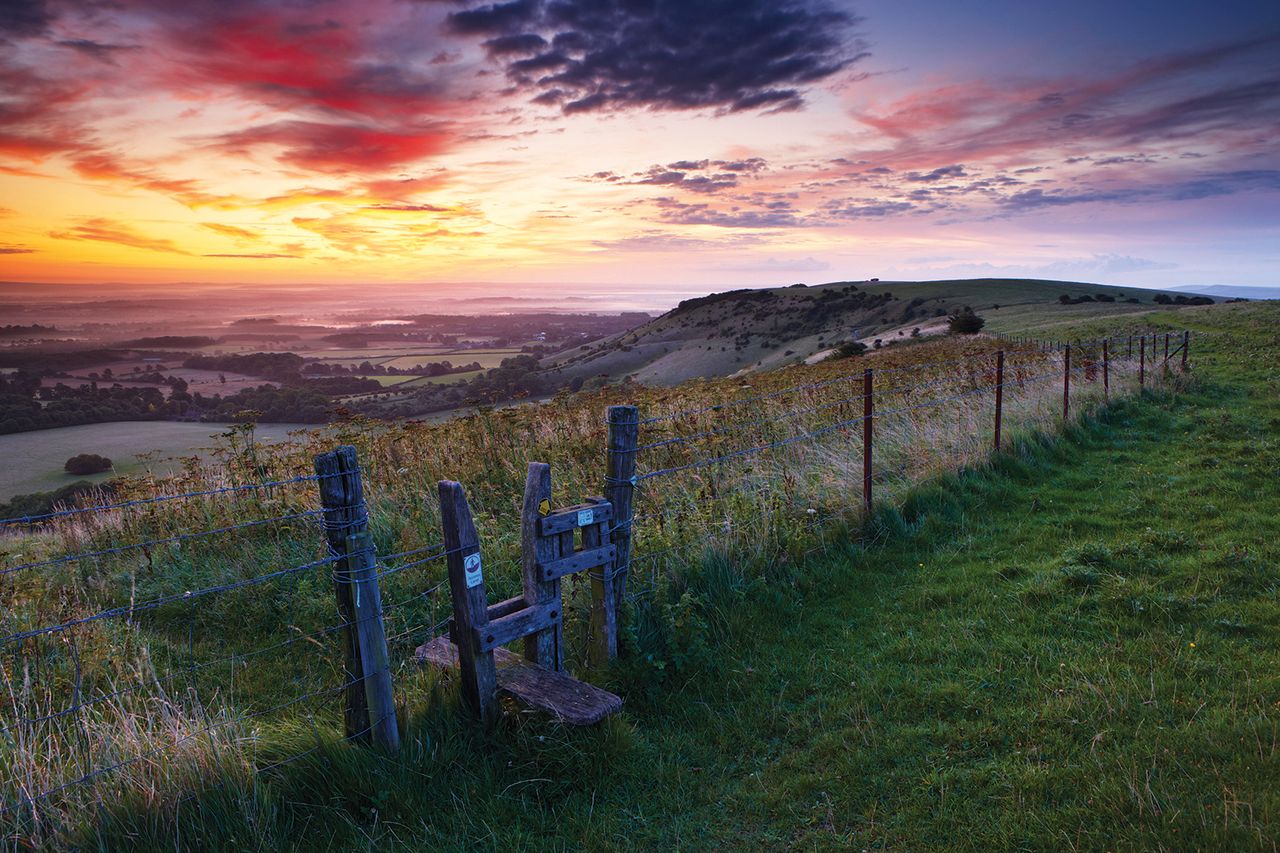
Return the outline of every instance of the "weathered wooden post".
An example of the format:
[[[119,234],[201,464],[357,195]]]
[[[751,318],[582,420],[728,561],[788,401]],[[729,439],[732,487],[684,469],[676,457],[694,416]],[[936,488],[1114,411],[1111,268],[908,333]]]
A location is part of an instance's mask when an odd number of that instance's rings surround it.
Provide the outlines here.
[[[560,601],[561,585],[559,578],[544,580],[541,566],[553,563],[562,555],[561,540],[557,537],[541,536],[540,520],[551,511],[551,478],[550,467],[547,463],[529,462],[521,516],[522,536],[522,570],[524,599],[528,606],[541,606],[553,601]],[[528,635],[524,640],[524,654],[526,659],[550,671],[561,671],[563,667],[563,622],[558,620],[555,625]],[[570,546],[568,550],[572,553],[572,531],[570,531]]]
[[[1145,387],[1145,356],[1146,352],[1145,335],[1140,339],[1139,354],[1140,358],[1139,373],[1139,380],[1140,388]]]
[[[995,402],[994,443],[994,449],[998,452],[1001,447],[1002,408],[1004,377],[1004,367],[1005,353],[1003,349],[997,352]]]
[[[1127,358],[1132,358],[1133,352],[1133,336],[1129,334],[1128,338],[1127,351]]]
[[[864,407],[863,420],[863,500],[865,512],[869,515],[872,508],[872,479],[873,475],[872,462],[873,420],[874,411],[873,400],[873,370],[867,367],[864,371],[863,390]]]
[[[335,592],[339,614],[346,624],[343,634],[346,705],[344,719],[347,737],[367,742],[371,739],[381,747],[394,751],[400,747],[374,548],[368,532],[368,519],[355,447],[344,445],[333,451],[316,456],[314,462],[324,514],[324,527],[331,554],[343,558],[335,563]]]
[[[613,506],[613,542],[617,550],[614,574],[615,611],[620,613],[625,597],[633,538],[632,524],[636,461],[639,432],[639,411],[634,405],[609,406],[607,418],[608,426],[607,466],[605,496]]]
[[[593,667],[601,668],[617,657],[617,600],[614,587],[617,559],[615,555],[614,560],[596,570],[589,571],[592,595],[590,628],[589,658]],[[595,520],[604,514],[597,511],[592,522],[582,527],[582,543],[584,551],[601,548],[608,539],[608,527],[612,520]],[[584,520],[580,511],[579,521]]]
[[[1184,373],[1188,371],[1189,345],[1190,341],[1190,334],[1189,330],[1184,330],[1181,358],[1181,369]]]
[[[1104,399],[1109,401],[1109,342],[1105,338],[1102,343],[1103,378],[1104,390]]]
[[[1164,339],[1164,359],[1166,363],[1169,357],[1169,344],[1170,334],[1165,332]]]
[[[496,669],[492,650],[481,651],[479,631],[488,626],[487,598],[477,534],[463,488],[458,482],[440,481],[438,485],[442,522],[453,608],[453,640],[457,650],[463,697],[469,708],[487,723],[496,717]]]
[[[1068,419],[1069,413],[1069,400],[1070,384],[1071,362],[1071,347],[1068,343],[1064,349],[1064,374],[1063,397],[1063,418],[1064,422]]]

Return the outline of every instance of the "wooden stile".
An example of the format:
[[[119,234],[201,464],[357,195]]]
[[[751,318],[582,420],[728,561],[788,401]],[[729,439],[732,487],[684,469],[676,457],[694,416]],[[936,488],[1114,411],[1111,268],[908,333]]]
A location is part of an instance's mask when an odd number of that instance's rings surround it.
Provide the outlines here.
[[[452,596],[454,628],[453,636],[461,677],[461,684],[464,701],[479,718],[487,723],[496,718],[496,673],[493,652],[480,650],[477,635],[487,627],[489,619],[482,564],[477,533],[462,485],[452,481],[440,481],[438,486],[449,579]]]
[[[544,463],[532,462],[528,464],[521,519],[522,543],[522,568],[524,599],[528,605],[533,606],[560,601],[561,585],[558,577],[548,579],[544,576],[543,567],[554,563],[561,557],[561,544],[559,536],[545,537],[539,534],[542,516],[550,514],[551,488],[551,467]],[[563,624],[558,624],[530,635],[524,640],[524,655],[527,660],[550,671],[560,671],[563,667]]]

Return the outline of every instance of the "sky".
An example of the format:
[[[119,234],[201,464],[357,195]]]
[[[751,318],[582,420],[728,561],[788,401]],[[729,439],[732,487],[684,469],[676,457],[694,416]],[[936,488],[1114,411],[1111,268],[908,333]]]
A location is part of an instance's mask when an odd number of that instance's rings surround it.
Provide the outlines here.
[[[278,0],[0,0],[0,280],[198,287],[199,283],[405,283],[430,294],[432,285],[474,283],[478,292],[584,285],[707,289],[804,281],[1030,276],[1134,285],[1280,284],[1280,2],[1072,2],[909,0]]]

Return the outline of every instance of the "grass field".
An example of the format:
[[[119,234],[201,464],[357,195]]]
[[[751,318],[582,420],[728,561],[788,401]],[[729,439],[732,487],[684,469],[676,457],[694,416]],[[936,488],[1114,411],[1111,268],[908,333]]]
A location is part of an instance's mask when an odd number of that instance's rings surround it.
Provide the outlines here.
[[[105,848],[433,849],[1262,849],[1280,833],[1280,683],[1279,524],[1280,416],[1280,306],[1230,306],[1150,314],[1135,321],[1209,332],[1193,342],[1194,376],[1179,393],[1159,391],[1104,407],[1056,441],[1021,429],[1014,449],[985,464],[960,437],[945,438],[971,469],[905,489],[866,522],[838,519],[813,535],[781,516],[748,528],[731,551],[681,552],[624,639],[629,652],[607,676],[628,702],[624,714],[593,730],[572,730],[526,715],[511,715],[488,734],[462,719],[455,684],[405,664],[396,670],[406,748],[394,759],[351,748],[306,719],[210,741],[211,755],[235,755],[242,739],[257,739],[259,766],[309,750],[295,761],[258,776],[220,758],[193,771],[146,768],[184,782],[178,790],[140,784],[113,792],[63,842]],[[598,435],[600,397],[590,397],[578,416],[566,401],[437,426],[395,427],[381,439],[350,432],[373,465],[375,531],[384,550],[408,547],[429,523],[390,514],[430,511],[408,502],[434,478],[451,474],[466,482],[486,540],[499,555],[511,543],[501,527],[526,457],[552,458],[560,491],[576,496],[591,477],[585,438]],[[153,626],[151,655],[205,641],[222,651],[265,624],[299,626],[327,607],[319,577],[288,597],[256,593],[227,612],[177,612]],[[315,665],[299,658],[245,666],[225,688],[251,708],[291,695]],[[852,476],[812,484],[799,468],[756,462],[744,476],[784,484],[795,511],[856,502]],[[706,476],[690,492],[661,493],[681,517],[702,505],[723,507],[725,481]],[[139,572],[139,596],[183,588],[209,570],[178,554],[172,578]],[[633,391],[653,413],[726,392],[723,381],[670,392]],[[752,378],[754,395],[781,383],[833,374],[835,364]],[[189,711],[174,701],[165,725],[184,732]],[[496,559],[494,600],[513,591]],[[478,456],[491,480],[456,473]],[[309,549],[285,537],[274,546],[297,557]],[[143,744],[173,737],[163,729],[135,734]],[[237,636],[207,634],[231,620]],[[220,560],[246,551],[230,542]]]
[[[0,500],[7,500],[14,495],[53,490],[80,479],[98,482],[117,476],[150,473],[166,475],[178,469],[174,457],[197,455],[207,456],[207,450],[218,443],[217,435],[226,430],[227,426],[213,423],[183,423],[160,421],[103,423],[0,435],[0,457],[12,461],[0,468]],[[65,473],[63,466],[67,459],[80,453],[96,453],[112,459],[115,470],[98,475],[76,476]],[[258,426],[256,436],[266,442],[284,439],[290,430],[306,428],[298,425],[272,424]]]

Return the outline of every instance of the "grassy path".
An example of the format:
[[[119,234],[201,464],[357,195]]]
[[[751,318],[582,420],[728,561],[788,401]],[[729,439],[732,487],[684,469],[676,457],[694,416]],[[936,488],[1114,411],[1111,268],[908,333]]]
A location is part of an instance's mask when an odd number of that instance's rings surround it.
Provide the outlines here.
[[[124,807],[110,818],[104,845],[150,839],[156,847],[574,850],[579,849],[1274,849],[1280,826],[1280,435],[1276,312],[1259,316],[1252,354],[1224,339],[1197,350],[1198,380],[1187,392],[1119,404],[1053,446],[1022,447],[985,472],[968,473],[917,493],[902,509],[882,512],[870,536],[798,567],[789,564],[747,570],[713,561],[691,584],[688,619],[708,641],[681,649],[691,663],[648,695],[639,663],[615,673],[628,692],[628,712],[595,732],[569,732],[544,722],[515,717],[489,736],[458,720],[455,694],[446,688],[411,721],[405,754],[394,762],[339,748],[293,765],[246,797],[213,789],[173,817]]]

